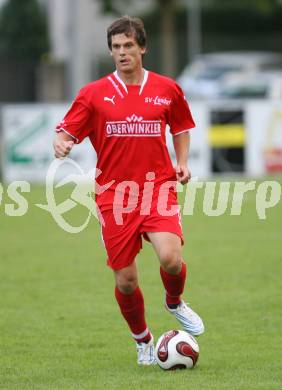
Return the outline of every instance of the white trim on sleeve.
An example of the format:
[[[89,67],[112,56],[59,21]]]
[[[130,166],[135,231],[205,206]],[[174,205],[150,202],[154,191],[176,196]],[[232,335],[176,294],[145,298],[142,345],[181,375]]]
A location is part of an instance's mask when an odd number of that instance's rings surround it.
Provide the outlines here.
[[[173,134],[171,135],[176,136],[183,133],[188,132],[189,132],[190,129],[185,129],[187,130],[184,130],[180,132]]]
[[[61,132],[61,131],[72,137],[78,144],[79,141],[80,140],[68,132],[64,129],[62,128],[60,128],[56,130],[57,133]]]

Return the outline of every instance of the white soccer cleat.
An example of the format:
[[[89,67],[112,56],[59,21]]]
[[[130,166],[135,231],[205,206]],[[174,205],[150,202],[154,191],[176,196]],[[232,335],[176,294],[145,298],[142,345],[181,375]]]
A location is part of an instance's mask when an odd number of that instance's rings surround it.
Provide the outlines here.
[[[138,358],[137,356],[137,361],[138,365],[146,365],[144,366],[152,365],[156,364],[154,349],[154,341],[153,336],[149,342],[150,343],[136,343],[137,352]]]
[[[202,319],[182,300],[180,304],[178,305],[176,309],[172,309],[168,307],[166,303],[165,304],[166,309],[172,314],[173,314],[180,323],[182,326],[183,330],[189,333],[194,336],[198,336],[204,333],[204,325]]]

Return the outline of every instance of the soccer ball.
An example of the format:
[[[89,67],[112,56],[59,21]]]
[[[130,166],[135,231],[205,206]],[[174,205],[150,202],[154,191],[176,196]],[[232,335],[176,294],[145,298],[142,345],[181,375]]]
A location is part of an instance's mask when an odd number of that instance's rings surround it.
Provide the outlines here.
[[[197,361],[199,354],[199,346],[197,342],[193,336],[186,332],[181,330],[170,330],[162,335],[158,340],[156,345],[155,354],[156,359],[158,364],[162,369],[167,370],[190,368],[194,367]]]

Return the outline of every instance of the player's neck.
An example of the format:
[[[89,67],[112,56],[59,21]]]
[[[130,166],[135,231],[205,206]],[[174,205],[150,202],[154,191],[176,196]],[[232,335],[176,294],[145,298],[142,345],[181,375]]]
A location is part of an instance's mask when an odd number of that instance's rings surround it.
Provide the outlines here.
[[[143,81],[144,75],[144,70],[141,66],[141,68],[131,73],[127,73],[121,72],[118,70],[117,71],[118,75],[123,82],[127,85],[141,85]]]

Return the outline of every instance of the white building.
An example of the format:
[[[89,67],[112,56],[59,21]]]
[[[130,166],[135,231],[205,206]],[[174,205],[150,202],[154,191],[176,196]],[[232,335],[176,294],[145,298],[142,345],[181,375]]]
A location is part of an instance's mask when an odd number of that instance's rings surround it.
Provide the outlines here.
[[[107,27],[116,17],[115,15],[103,14],[101,11],[101,2],[97,0],[40,0],[46,4],[48,13],[51,48],[51,58],[55,61],[68,63],[68,81],[71,85],[70,92],[70,97],[74,96],[80,87],[98,76],[97,70],[97,66],[99,59],[107,54],[108,49],[107,45],[106,32]],[[122,9],[122,1],[120,8],[121,14],[126,13],[132,15],[152,6],[151,0],[133,0],[126,9]]]
[[[68,83],[70,84],[69,93],[72,98],[80,88],[82,86],[93,79],[97,77],[97,62],[101,55],[105,55],[107,51],[106,38],[106,31],[107,25],[111,23],[113,18],[109,16],[101,15],[100,6],[97,1],[89,0],[45,0],[47,7],[49,22],[49,29],[51,49],[51,59],[57,62],[63,62],[67,64]]]

